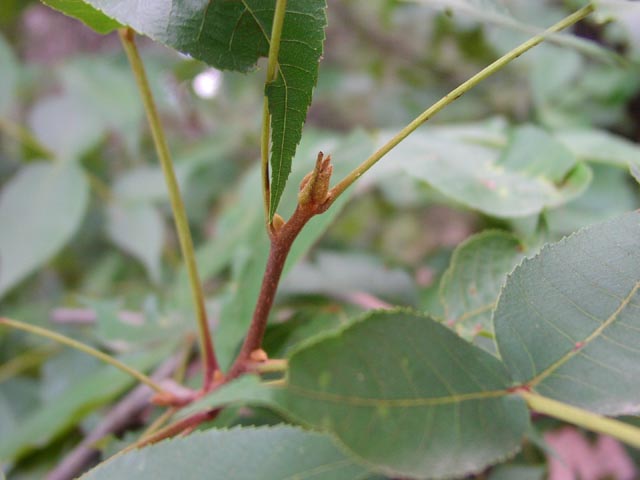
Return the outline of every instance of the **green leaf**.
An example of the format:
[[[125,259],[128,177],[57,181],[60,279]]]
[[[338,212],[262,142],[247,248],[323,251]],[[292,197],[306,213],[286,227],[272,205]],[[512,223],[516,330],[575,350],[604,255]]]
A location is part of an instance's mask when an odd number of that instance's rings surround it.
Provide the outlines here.
[[[120,24],[82,0],[40,0],[46,5],[67,15],[80,20],[86,25],[101,34],[107,34],[120,27]]]
[[[244,72],[254,67],[258,59],[268,55],[275,4],[272,0],[219,1],[200,2],[188,5],[182,2],[166,1],[160,6],[152,8],[140,0],[124,3],[114,0],[86,0],[92,6],[121,23],[161,43],[188,54],[217,68]],[[301,137],[303,125],[317,79],[318,65],[323,50],[326,0],[289,0],[287,4],[278,59],[277,78],[266,86],[271,119],[271,141],[272,145],[271,166],[271,217],[275,213],[291,169],[292,160]],[[65,12],[74,15],[69,9]]]
[[[499,156],[499,150],[460,138],[453,138],[438,133],[438,128],[414,133],[388,154],[387,163],[428,184],[452,200],[489,215],[506,218],[523,217],[539,213],[547,207],[561,205],[581,194],[591,181],[591,172],[588,167],[575,161],[570,162],[565,148],[546,132],[532,127],[524,127],[515,131],[502,157]],[[549,159],[554,159],[559,162],[557,167]],[[560,179],[562,173],[567,175]]]
[[[326,6],[325,0],[305,1],[290,0],[287,5],[278,60],[277,80],[267,85],[266,90],[271,118],[271,185],[270,218],[275,213],[291,170],[291,165],[297,146],[300,141],[308,107],[311,103],[313,89],[317,80],[318,63],[322,55],[326,20],[325,10]]]
[[[577,156],[581,160],[608,164],[626,168],[629,164],[633,165],[640,166],[640,146],[624,138],[603,130],[601,129],[581,129],[569,130],[556,133],[555,137]]]
[[[481,330],[492,332],[491,318],[501,289],[507,276],[522,258],[524,248],[518,238],[509,233],[501,231],[485,231],[471,237],[457,247],[452,257],[451,262],[441,281],[439,294],[445,309],[445,319],[448,325],[455,326],[456,330],[465,337],[473,337]]]
[[[105,121],[92,111],[90,105],[69,94],[63,94],[42,99],[36,103],[29,114],[28,123],[36,138],[62,161],[70,161],[77,160],[81,155],[94,146],[101,140],[106,131]],[[64,122],[59,120],[65,118]]]
[[[591,166],[594,173],[594,179],[587,189],[581,196],[558,208],[546,212],[545,216],[548,227],[551,232],[566,235],[587,226],[604,221],[639,207],[636,188],[629,180],[628,172],[613,166],[596,164]]]
[[[111,366],[102,366],[98,371],[77,379],[75,383],[54,398],[47,398],[44,406],[18,424],[16,429],[0,439],[0,460],[18,460],[33,449],[44,447],[79,421],[96,408],[110,401],[135,383],[135,379]],[[153,351],[134,355],[121,359],[127,364],[139,370],[146,371],[167,355],[167,348],[157,348]]]
[[[425,4],[436,8],[443,7],[456,14],[460,13],[464,16],[468,16],[486,24],[493,25],[525,34],[529,37],[543,33],[544,29],[532,23],[530,18],[524,17],[526,21],[521,21],[515,18],[503,2],[496,0],[413,0],[417,3]],[[616,62],[622,63],[623,59],[614,52],[603,47],[594,41],[567,33],[557,33],[549,36],[544,41],[560,46],[572,48],[581,53],[608,63]],[[545,9],[540,9],[544,15],[551,9],[547,5]],[[498,48],[505,48],[506,43],[501,43]],[[517,10],[518,5],[509,5]],[[547,23],[551,23],[551,19]]]
[[[69,240],[80,225],[88,204],[89,196],[87,181],[80,167],[72,163],[58,165],[46,163],[36,163],[24,167],[11,179],[5,185],[0,195],[0,285],[0,297],[57,253]]]
[[[112,480],[118,478],[129,478],[134,471],[136,479],[163,480],[186,479],[235,480],[272,480],[312,478],[316,480],[353,480],[367,477],[366,471],[343,454],[328,436],[289,426],[280,425],[273,427],[252,427],[196,432],[187,437],[168,440],[139,450],[132,451],[100,465],[80,478],[84,480]]]
[[[630,173],[635,180],[639,183],[640,183],[640,166],[637,166],[633,164],[629,164],[629,169]]]
[[[120,139],[134,156],[138,154],[138,146],[144,124],[142,120],[144,113],[143,106],[128,64],[120,62],[118,58],[108,59],[104,57],[79,57],[67,62],[59,68],[58,75],[65,92],[77,103],[83,107],[82,111],[89,121],[99,123],[105,129],[118,134]],[[152,88],[157,99],[163,100],[167,95],[160,95],[158,83],[161,77],[152,62],[148,62],[147,68]],[[161,111],[166,108],[165,102],[160,101],[157,106]]]
[[[442,325],[426,317],[400,311],[385,311],[372,314],[342,330],[315,341],[300,349],[290,357],[287,383],[277,397],[281,406],[295,418],[315,428],[331,432],[353,453],[386,474],[397,477],[439,478],[464,476],[505,458],[517,450],[528,424],[528,413],[522,400],[507,393],[511,381],[505,368],[495,357],[470,344]]]
[[[364,292],[374,295],[398,300],[403,304],[415,304],[416,298],[416,288],[410,275],[402,269],[392,269],[387,266],[379,259],[367,254],[354,252],[344,253],[329,251],[320,251],[315,256],[313,263],[307,262],[296,265],[279,287],[280,294],[292,294],[297,295],[322,294],[341,299],[350,294]]]
[[[0,117],[6,115],[14,103],[16,90],[19,78],[18,74],[19,70],[19,66],[11,47],[1,34],[0,37],[0,71],[2,71],[2,75],[0,75]]]
[[[640,305],[640,213],[634,212],[583,230],[555,244],[547,246],[534,258],[525,260],[510,276],[501,295],[494,316],[496,339],[501,357],[515,381],[533,388],[542,395],[600,413],[613,415],[640,412],[640,382],[640,317],[637,312]]]
[[[140,261],[146,268],[149,278],[156,284],[160,282],[161,276],[161,258],[164,241],[164,227],[162,217],[155,207],[146,203],[124,204],[113,203],[107,207],[107,223],[106,227],[109,238],[120,248]]]

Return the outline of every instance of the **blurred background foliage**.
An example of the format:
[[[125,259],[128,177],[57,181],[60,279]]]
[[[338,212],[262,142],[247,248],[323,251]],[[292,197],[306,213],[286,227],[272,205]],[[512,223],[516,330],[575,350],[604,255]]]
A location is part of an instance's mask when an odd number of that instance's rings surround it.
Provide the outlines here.
[[[342,323],[362,311],[391,304],[410,306],[433,314],[492,352],[490,313],[505,275],[528,253],[581,227],[639,207],[638,186],[629,171],[640,171],[640,16],[637,9],[620,1],[553,41],[531,51],[460,99],[390,154],[355,186],[350,199],[310,226],[295,248],[266,339],[269,355],[284,356],[299,341]],[[187,286],[163,180],[129,68],[116,36],[102,36],[34,1],[3,0],[0,14],[0,314],[60,331],[110,352],[149,372],[167,358],[182,358],[192,350],[194,325]],[[285,215],[293,206],[297,183],[320,149],[333,155],[337,170],[347,171],[365,158],[372,149],[447,92],[501,54],[584,3],[579,1],[329,0],[329,24],[318,84],[282,209]],[[264,231],[257,166],[264,71],[243,75],[218,71],[141,38],[141,48],[169,138],[198,253],[199,266],[218,347],[226,361],[238,347],[257,295],[268,247]],[[85,356],[29,335],[0,330],[0,461],[11,479],[41,478],[57,466],[49,478],[65,478],[60,462],[111,413],[110,406],[133,386],[133,381]],[[545,452],[534,434],[515,465],[496,469],[490,478],[541,478]],[[278,422],[271,411],[226,411],[217,424]],[[135,436],[105,436],[97,447],[108,456]],[[126,426],[136,429],[158,413],[145,407]]]

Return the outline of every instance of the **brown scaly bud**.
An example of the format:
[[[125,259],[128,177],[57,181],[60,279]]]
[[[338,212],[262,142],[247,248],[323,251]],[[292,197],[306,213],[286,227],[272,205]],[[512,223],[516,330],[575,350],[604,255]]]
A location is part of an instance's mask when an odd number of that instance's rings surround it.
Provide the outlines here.
[[[305,176],[301,183],[298,198],[299,205],[302,207],[311,207],[316,209],[321,207],[327,199],[330,181],[333,169],[330,155],[324,156],[323,152],[319,152],[314,170]]]
[[[277,234],[284,225],[286,223],[282,216],[276,213],[275,213],[272,220],[271,227],[271,233],[273,234]]]
[[[256,362],[265,362],[269,359],[265,351],[261,349],[257,349],[253,351],[252,351],[249,357],[251,361]]]

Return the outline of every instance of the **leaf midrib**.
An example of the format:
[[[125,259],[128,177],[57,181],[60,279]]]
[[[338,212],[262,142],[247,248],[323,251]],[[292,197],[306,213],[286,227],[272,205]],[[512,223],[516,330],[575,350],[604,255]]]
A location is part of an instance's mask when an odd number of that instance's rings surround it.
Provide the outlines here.
[[[306,389],[295,385],[287,385],[286,388],[293,393],[316,400],[320,400],[335,403],[341,403],[356,407],[384,407],[395,408],[424,407],[460,403],[466,401],[487,399],[492,398],[498,398],[513,393],[507,389],[501,390],[486,391],[429,398],[405,398],[389,399],[371,398],[352,396]]]
[[[540,373],[526,384],[533,388],[576,355],[580,354],[591,342],[597,338],[618,318],[620,314],[628,305],[640,288],[640,280],[634,286],[628,294],[624,297],[616,310],[599,326],[588,336],[580,342],[581,344],[579,348],[575,348],[569,351],[555,362]]]

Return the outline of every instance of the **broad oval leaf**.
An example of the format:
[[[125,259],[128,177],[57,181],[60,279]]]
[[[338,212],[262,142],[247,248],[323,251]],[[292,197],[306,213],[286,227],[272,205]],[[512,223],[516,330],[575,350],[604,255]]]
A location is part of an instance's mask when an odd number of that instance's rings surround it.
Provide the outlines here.
[[[522,400],[509,394],[510,379],[504,366],[493,356],[470,344],[442,325],[429,318],[402,311],[380,311],[372,314],[340,331],[315,341],[294,353],[290,360],[286,387],[279,394],[278,401],[283,409],[304,423],[335,434],[350,451],[386,474],[419,478],[440,478],[462,476],[479,470],[512,454],[518,449],[528,422],[528,413]]]
[[[157,41],[218,68],[245,72],[254,67],[258,59],[268,55],[271,32],[276,1],[269,0],[224,1],[202,0],[187,3],[174,0],[164,0],[151,3],[141,0],[85,0],[89,4],[110,17]],[[291,169],[291,163],[302,134],[302,128],[317,79],[318,65],[322,54],[326,21],[326,0],[288,0],[281,38],[276,79],[268,84],[265,91],[271,115],[271,142],[272,146],[271,165],[271,217],[275,213]],[[70,8],[65,12],[74,15]],[[69,2],[72,6],[78,2]]]
[[[54,255],[64,246],[78,228],[86,210],[89,198],[88,185],[83,172],[80,167],[73,163],[66,163],[61,165],[46,163],[35,163],[24,167],[5,185],[0,195],[0,285],[0,297]]]
[[[414,133],[389,153],[385,161],[401,169],[411,176],[427,183],[446,196],[468,207],[496,217],[511,218],[524,217],[536,214],[548,207],[561,205],[581,194],[589,184],[592,176],[591,171],[587,166],[576,161],[563,145],[541,130],[530,127],[524,127],[515,131],[510,143],[500,158],[499,150],[473,142],[441,136],[436,129]],[[558,163],[549,162],[550,157],[557,159]]]
[[[491,318],[501,289],[507,276],[522,258],[524,247],[515,235],[502,231],[486,231],[471,237],[457,247],[452,257],[450,265],[442,278],[439,294],[445,310],[445,321],[465,337],[473,337],[482,330],[492,332]]]
[[[143,263],[151,280],[156,283],[160,283],[161,275],[161,258],[164,241],[164,228],[162,216],[154,206],[144,203],[136,203],[134,204],[112,204],[107,209],[107,232],[109,237],[117,246]]]
[[[101,117],[92,112],[91,107],[70,94],[64,94],[44,98],[37,102],[30,112],[28,119],[29,126],[38,140],[55,154],[57,159],[64,161],[71,161],[76,160],[89,149],[96,145],[106,132],[107,126]],[[59,120],[64,117],[64,122]]]
[[[510,276],[501,295],[494,317],[497,344],[502,358],[514,380],[536,390],[543,395],[601,413],[612,415],[638,413],[640,408],[640,292],[640,213],[634,212],[583,230],[555,244],[547,246],[535,257],[524,261]]]
[[[135,471],[135,479],[144,480],[204,479],[215,480],[233,479],[238,480],[271,480],[312,478],[316,480],[354,480],[367,477],[366,471],[351,460],[337,448],[328,436],[289,426],[280,425],[273,427],[250,427],[227,430],[211,430],[196,432],[186,437],[172,439],[141,449],[128,452],[98,466],[80,478],[84,480],[111,480],[119,478],[130,478]]]

